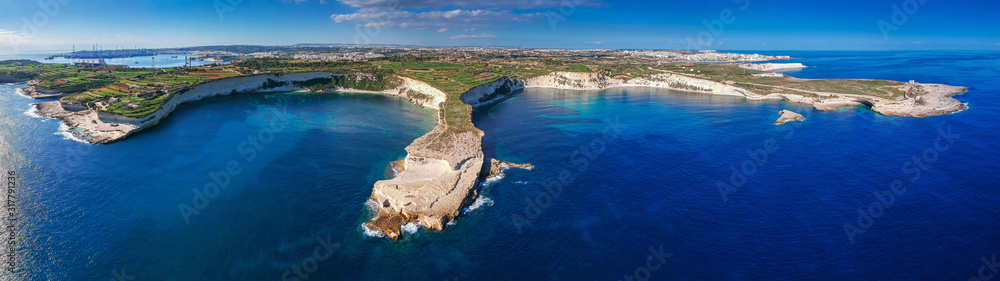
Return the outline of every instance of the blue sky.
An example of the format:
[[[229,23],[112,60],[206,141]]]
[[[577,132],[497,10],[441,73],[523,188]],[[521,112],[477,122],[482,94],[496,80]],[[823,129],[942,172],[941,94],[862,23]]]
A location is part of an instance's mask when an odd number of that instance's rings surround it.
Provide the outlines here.
[[[115,46],[164,47],[230,44],[282,45],[300,43],[337,43],[408,44],[430,46],[510,46],[548,48],[711,49],[734,50],[820,50],[975,49],[1000,50],[1000,0],[941,1],[937,0],[800,1],[784,0],[629,1],[617,0],[172,0],[61,0],[21,1],[5,0],[0,5],[0,54],[70,49],[73,44],[82,49],[98,43],[109,49]]]

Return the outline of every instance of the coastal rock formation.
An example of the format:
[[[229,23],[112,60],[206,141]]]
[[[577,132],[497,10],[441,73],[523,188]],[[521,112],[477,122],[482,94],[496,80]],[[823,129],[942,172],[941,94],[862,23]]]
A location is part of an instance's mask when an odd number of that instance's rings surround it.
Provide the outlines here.
[[[379,215],[368,225],[394,239],[398,238],[401,224],[416,221],[431,229],[442,230],[445,223],[456,218],[463,208],[471,204],[476,198],[476,186],[485,161],[482,151],[482,132],[477,129],[462,131],[450,130],[439,114],[439,122],[431,132],[416,140],[407,148],[408,156],[399,163],[399,171],[393,179],[376,183],[370,198],[379,203]],[[268,74],[221,79],[196,86],[184,92],[175,93],[161,108],[149,116],[137,118],[102,112],[79,106],[64,104],[58,101],[35,105],[41,116],[63,119],[67,133],[81,140],[96,144],[105,144],[121,140],[137,132],[156,125],[181,104],[210,97],[246,92],[265,91],[301,91],[291,82],[302,82],[319,78],[330,78],[335,74],[315,72],[278,75]],[[447,97],[446,93],[425,83],[406,77],[399,77],[402,81],[401,85],[393,89],[382,91],[365,91],[343,88],[327,89],[331,91],[343,91],[380,94],[402,97],[418,105],[438,110]],[[474,94],[506,96],[519,87],[514,81],[505,78],[470,90]],[[278,86],[262,88],[265,83]]]
[[[59,101],[52,101],[35,104],[35,111],[39,116],[58,119],[62,119],[63,128],[68,135],[80,140],[92,143],[108,143],[124,137],[130,132],[140,129],[138,125],[127,123],[106,122],[101,118],[101,114],[95,111],[73,106],[68,106],[64,105]],[[75,111],[67,111],[68,108]]]
[[[912,83],[901,89],[907,91],[918,91],[922,94],[914,98],[908,98],[902,101],[886,101],[872,104],[872,110],[878,113],[889,116],[900,116],[923,117],[940,115],[953,113],[967,109],[966,105],[952,96],[967,93],[968,87],[952,86],[940,84],[931,84]]]
[[[415,221],[430,229],[443,230],[445,224],[459,216],[462,210],[474,202],[485,159],[482,149],[483,132],[473,127],[450,127],[445,121],[443,106],[448,97],[446,93],[426,83],[405,77],[399,77],[403,82],[396,88],[383,91],[361,91],[353,89],[337,88],[328,90],[384,94],[402,97],[416,104],[438,110],[438,122],[432,131],[417,139],[406,148],[407,156],[398,164],[399,170],[395,177],[375,183],[370,198],[378,214],[364,227],[378,231],[395,240],[400,238],[402,225]],[[966,92],[966,88],[943,85],[910,83],[899,90],[920,94],[893,100],[871,96],[818,92],[728,81],[721,82],[666,71],[638,78],[622,77],[609,77],[596,73],[557,72],[521,81],[501,78],[469,90],[459,97],[469,105],[485,105],[507,97],[523,88],[548,88],[578,90],[598,90],[619,87],[649,87],[742,97],[753,100],[780,99],[809,104],[819,109],[825,109],[854,104],[869,104],[874,111],[887,115],[932,116],[963,110],[965,106],[950,96]],[[73,136],[91,143],[111,143],[157,124],[180,104],[209,97],[242,92],[303,90],[291,83],[334,77],[332,73],[314,72],[279,75],[272,74],[237,77],[212,81],[172,95],[160,109],[143,118],[133,118],[55,102],[37,106],[40,114],[62,119]],[[530,164],[521,165],[492,160],[490,172],[493,177],[509,167],[530,168]]]
[[[460,215],[461,210],[476,199],[476,187],[485,161],[482,150],[482,132],[477,129],[462,131],[449,130],[439,114],[439,122],[431,132],[419,138],[406,148],[408,156],[397,163],[398,172],[393,179],[377,182],[373,189],[371,199],[379,204],[379,212],[375,219],[367,225],[380,231],[394,239],[399,238],[401,225],[410,222],[420,222],[429,229],[443,230],[444,224]],[[181,104],[210,97],[246,92],[265,91],[302,91],[291,83],[333,77],[331,73],[314,72],[279,75],[268,74],[221,79],[196,86],[184,92],[176,93],[154,113],[141,119],[98,111],[57,101],[37,104],[36,109],[40,116],[62,119],[68,133],[78,139],[96,144],[105,144],[121,140],[137,132],[156,125]],[[438,110],[447,97],[446,93],[425,83],[406,77],[398,77],[403,81],[397,88],[383,91],[366,91],[344,88],[335,88],[326,90],[382,94],[404,98],[418,105]],[[508,96],[511,91],[518,89],[518,84],[505,78],[469,91],[474,94]],[[278,86],[263,89],[265,83]]]
[[[874,112],[889,116],[904,116],[921,117],[941,115],[957,112],[966,109],[965,105],[952,96],[965,93],[968,88],[938,84],[909,83],[904,86],[899,87],[899,91],[911,93],[919,92],[919,96],[901,97],[892,99],[866,95],[810,91],[783,87],[731,82],[726,83],[666,72],[627,80],[609,77],[595,73],[554,72],[548,75],[532,78],[525,81],[525,88],[546,88],[576,90],[599,90],[622,87],[649,87],[719,95],[739,96],[752,100],[766,100],[777,99],[812,105],[817,110],[833,110],[846,106],[869,105]]]
[[[49,102],[44,102],[33,105],[37,114],[44,117],[55,118],[61,118],[69,114],[63,107],[60,101],[53,101]]]
[[[427,84],[411,78],[399,76],[401,77],[395,77],[399,79],[403,82],[396,88],[382,91],[373,91],[339,87],[324,89],[317,92],[341,92],[364,93],[379,94],[403,98],[412,103],[420,106],[438,110],[441,103],[446,101],[447,95],[443,92]]]
[[[488,179],[497,177],[503,175],[504,171],[513,168],[528,170],[531,170],[535,167],[529,163],[519,164],[514,163],[507,161],[503,161],[495,159],[491,159],[490,171],[488,176],[486,178]]]
[[[423,82],[407,77],[399,77],[403,80],[403,84],[398,88],[391,90],[382,92],[383,94],[399,96],[407,99],[413,103],[425,107],[440,110],[440,104],[445,102],[447,98],[447,94],[440,90]]]
[[[797,69],[806,68],[806,66],[801,63],[756,63],[754,64],[739,64],[738,66],[741,68],[760,71],[767,71],[782,70]]]
[[[80,106],[61,104],[66,109],[73,107],[83,110],[71,114],[57,115],[42,115],[50,117],[63,119],[63,123],[69,128],[68,132],[81,140],[96,144],[104,144],[119,141],[133,134],[156,125],[173,111],[181,104],[204,99],[210,97],[228,95],[233,93],[250,92],[264,90],[269,91],[291,91],[297,89],[290,85],[294,81],[304,81],[315,78],[332,77],[331,73],[300,73],[280,75],[269,74],[237,77],[217,80],[196,86],[186,91],[175,93],[156,111],[148,116],[141,118],[136,118],[94,110]],[[272,81],[283,85],[276,87],[263,89],[263,84]]]
[[[570,90],[599,90],[623,87],[646,87],[661,88],[685,91],[744,97],[753,97],[753,93],[743,89],[722,83],[680,75],[664,73],[626,80],[622,79],[609,77],[596,73],[560,72],[555,72],[548,75],[532,78],[525,81],[525,88],[546,88]]]
[[[464,208],[472,204],[478,195],[476,190],[485,161],[482,149],[483,132],[474,128],[470,130],[456,130],[448,127],[441,114],[438,123],[432,131],[414,141],[406,149],[408,154],[401,164],[402,169],[394,178],[377,182],[370,198],[374,203],[377,214],[365,227],[383,233],[392,240],[400,239],[402,225],[411,222],[418,222],[428,229],[442,231],[445,224],[459,216]],[[468,104],[481,105],[511,96],[514,92],[523,88],[523,83],[504,77],[471,89],[461,95],[461,99]],[[443,92],[429,85],[424,87],[411,87],[422,94],[437,97],[446,97]]]
[[[104,144],[118,141],[144,129],[154,126],[171,113],[178,105],[211,97],[250,92],[269,91],[302,91],[292,83],[301,82],[319,78],[332,78],[334,74],[323,72],[308,72],[277,75],[271,74],[244,76],[215,80],[172,95],[158,110],[146,117],[136,118],[94,110],[81,105],[59,103],[50,105],[59,105],[67,111],[63,114],[47,113],[39,113],[43,116],[63,120],[72,135],[81,140],[96,144]],[[434,109],[439,109],[439,105],[446,100],[446,94],[427,84],[407,77],[399,77],[402,82],[397,88],[381,91],[368,91],[345,88],[328,89],[324,91],[370,93],[402,97],[415,104]],[[32,85],[19,90],[26,96],[34,98],[48,98],[65,96],[66,94],[45,90]],[[277,85],[265,88],[265,82]]]
[[[406,148],[408,155],[404,160],[404,168],[395,178],[376,182],[370,199],[376,203],[377,209],[376,217],[365,226],[376,230],[395,240],[400,238],[402,225],[409,222],[419,222],[428,229],[443,230],[445,224],[459,216],[462,209],[472,203],[477,195],[475,188],[485,159],[481,150],[482,132],[472,132],[455,134],[445,147],[431,148],[425,146],[428,142],[439,137],[444,128],[442,124]]]
[[[411,222],[418,222],[428,229],[441,231],[446,223],[457,218],[463,209],[473,203],[478,195],[476,190],[485,161],[482,149],[483,132],[477,129],[463,131],[450,130],[440,114],[438,123],[432,131],[419,138],[406,148],[408,154],[399,165],[400,171],[394,178],[376,182],[370,199],[374,204],[377,214],[365,227],[382,233],[391,239],[396,240],[400,238],[402,225]],[[473,106],[483,105],[509,97],[517,91],[523,89],[523,82],[503,77],[491,82],[472,88],[461,95],[462,101]],[[421,87],[413,85],[413,89],[429,96],[444,97],[444,93],[437,89],[429,86]],[[499,170],[511,167],[531,168],[530,164],[522,165],[493,160],[491,168]]]
[[[29,97],[37,99],[52,98],[57,98],[61,97],[66,96],[66,94],[31,85],[21,89],[21,92],[25,95]]]
[[[494,81],[474,88],[468,91],[461,96],[462,101],[475,107],[490,103],[507,98],[516,92],[525,88],[525,83],[521,81],[512,80],[506,77],[502,77]]]
[[[778,113],[781,115],[774,123],[774,125],[783,125],[787,123],[787,122],[798,121],[805,121],[804,117],[800,114],[793,112],[789,110],[782,110]]]

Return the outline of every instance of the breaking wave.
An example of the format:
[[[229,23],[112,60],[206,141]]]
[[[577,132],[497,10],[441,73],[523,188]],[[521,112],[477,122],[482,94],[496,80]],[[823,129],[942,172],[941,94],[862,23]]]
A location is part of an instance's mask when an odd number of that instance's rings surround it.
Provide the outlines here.
[[[491,206],[495,203],[494,202],[493,200],[487,197],[483,196],[479,196],[474,202],[473,204],[467,207],[466,208],[463,212],[464,213],[469,213],[484,206]]]
[[[410,235],[416,234],[422,226],[422,224],[418,222],[409,222],[401,226],[401,230],[406,233]]]
[[[60,126],[57,132],[53,134],[64,136],[62,137],[67,140],[71,140],[83,143],[90,144],[90,143],[73,135],[73,134],[68,131],[70,131],[70,127],[64,123],[60,121]]]
[[[45,118],[45,117],[40,115],[39,113],[39,109],[37,104],[30,104],[28,110],[23,113],[26,115],[35,118]]]

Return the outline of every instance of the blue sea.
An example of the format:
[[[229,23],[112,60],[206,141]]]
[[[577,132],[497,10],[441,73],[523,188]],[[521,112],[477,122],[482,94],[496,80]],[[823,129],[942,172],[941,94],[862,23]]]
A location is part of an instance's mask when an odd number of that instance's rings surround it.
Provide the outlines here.
[[[801,78],[870,78],[969,86],[969,92],[957,98],[969,104],[969,111],[928,118],[885,117],[863,106],[818,112],[805,105],[642,88],[596,91],[526,90],[513,98],[474,113],[473,122],[486,133],[484,145],[487,156],[536,166],[533,170],[508,170],[502,179],[483,184],[478,204],[441,233],[408,226],[408,236],[397,243],[367,234],[361,225],[373,216],[366,204],[374,182],[386,178],[386,164],[405,156],[404,146],[433,127],[434,113],[396,98],[357,94],[268,93],[215,98],[183,105],[160,125],[119,143],[92,146],[58,136],[59,121],[28,116],[29,104],[39,102],[15,94],[16,86],[0,86],[0,168],[17,171],[17,272],[3,280],[968,280],[979,275],[984,264],[1000,252],[1000,79],[1000,54],[983,52],[794,52],[776,52],[813,67],[788,73]],[[771,125],[784,108],[803,114],[807,120],[780,126]]]

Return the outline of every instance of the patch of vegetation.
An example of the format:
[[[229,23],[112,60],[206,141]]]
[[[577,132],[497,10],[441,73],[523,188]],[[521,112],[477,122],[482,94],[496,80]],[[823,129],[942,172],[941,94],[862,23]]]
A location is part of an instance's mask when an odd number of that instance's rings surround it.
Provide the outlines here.
[[[286,86],[289,84],[288,82],[280,81],[281,82],[268,78],[266,82],[264,82],[260,88],[260,89],[264,90],[268,90],[280,87]]]
[[[432,100],[433,98],[432,96],[412,90],[407,90],[406,95],[408,97],[417,100]]]
[[[583,72],[588,73],[592,72],[588,66],[584,65],[567,65],[565,70],[572,72]]]
[[[399,62],[382,62],[372,63],[387,69],[395,69],[418,70],[456,70],[465,68],[466,66],[459,64],[443,62],[408,61],[403,61]]]
[[[318,78],[300,82],[292,82],[292,86],[313,90],[319,90],[339,88],[345,88],[369,91],[382,91],[396,88],[402,85],[402,80],[394,76],[381,73],[373,74],[352,74],[336,75],[332,78]]]

